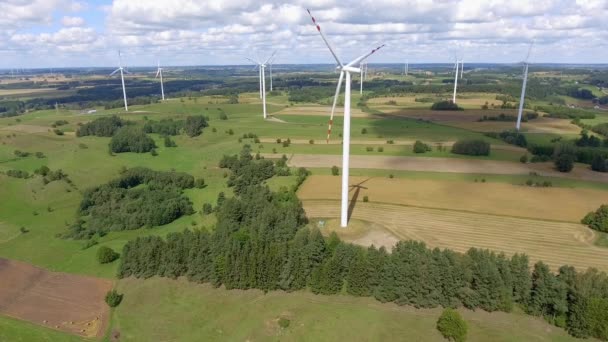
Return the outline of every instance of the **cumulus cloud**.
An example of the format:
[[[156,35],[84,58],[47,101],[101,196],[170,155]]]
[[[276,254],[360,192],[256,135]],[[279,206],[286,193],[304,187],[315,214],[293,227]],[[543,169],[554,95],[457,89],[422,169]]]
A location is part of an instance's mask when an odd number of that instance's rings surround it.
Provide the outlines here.
[[[530,41],[536,40],[535,60],[603,62],[607,58],[608,22],[604,17],[608,6],[608,0],[454,0],[293,0],[289,1],[267,0],[234,0],[212,1],[180,0],[114,0],[102,9],[71,0],[4,0],[0,5],[0,52],[8,46],[21,48],[25,51],[35,46],[65,54],[77,54],[83,64],[106,65],[114,60],[114,51],[121,47],[132,59],[141,59],[143,64],[154,61],[157,55],[168,63],[209,64],[243,63],[245,55],[269,53],[275,49],[279,50],[278,62],[295,63],[331,63],[332,59],[310,20],[305,8],[309,7],[343,59],[352,58],[379,42],[387,42],[387,48],[373,57],[373,61],[390,62],[408,59],[421,62],[442,62],[450,60],[456,50],[471,61],[504,62],[520,60],[522,52]],[[82,17],[73,15],[74,11],[83,11],[104,24],[100,27],[88,27]],[[61,18],[62,29],[46,29],[58,13]],[[92,57],[87,51],[108,51],[105,58]]]
[[[83,18],[79,17],[76,17],[64,16],[61,21],[62,25],[68,27],[77,27],[84,26],[85,22]]]

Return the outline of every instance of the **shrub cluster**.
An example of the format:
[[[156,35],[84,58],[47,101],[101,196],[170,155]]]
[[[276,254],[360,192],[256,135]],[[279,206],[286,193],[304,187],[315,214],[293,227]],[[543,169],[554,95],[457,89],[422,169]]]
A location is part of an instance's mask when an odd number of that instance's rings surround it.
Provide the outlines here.
[[[425,144],[422,142],[418,140],[414,143],[413,148],[413,152],[416,153],[425,153],[431,151],[432,149],[429,145]]]
[[[594,212],[591,212],[585,216],[585,217],[582,221],[583,224],[587,225],[591,228],[595,230],[603,232],[608,233],[608,205],[603,205]]]
[[[488,156],[490,153],[490,144],[483,140],[460,140],[455,142],[452,148],[451,152],[457,154],[477,156]]]
[[[431,107],[432,110],[450,110],[454,111],[459,110],[464,110],[455,103],[451,101],[442,101],[438,102],[435,102]]]
[[[76,132],[76,137],[89,136],[109,137],[113,136],[116,131],[122,127],[132,123],[124,120],[115,115],[110,117],[104,117],[98,118],[88,123],[82,125]]]
[[[109,146],[111,152],[118,153],[127,152],[144,153],[149,152],[156,147],[154,140],[145,133],[142,129],[135,127],[128,127],[130,126],[119,129],[112,137]]]

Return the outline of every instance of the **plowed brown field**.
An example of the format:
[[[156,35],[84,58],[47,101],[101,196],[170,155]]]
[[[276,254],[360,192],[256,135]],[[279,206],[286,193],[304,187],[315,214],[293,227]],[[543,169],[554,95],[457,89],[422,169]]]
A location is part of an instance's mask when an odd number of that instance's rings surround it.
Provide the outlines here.
[[[6,315],[51,328],[86,337],[97,337],[102,336],[106,329],[109,317],[109,310],[104,300],[105,293],[112,288],[112,281],[96,278],[52,272],[21,262],[0,258],[0,314]]]

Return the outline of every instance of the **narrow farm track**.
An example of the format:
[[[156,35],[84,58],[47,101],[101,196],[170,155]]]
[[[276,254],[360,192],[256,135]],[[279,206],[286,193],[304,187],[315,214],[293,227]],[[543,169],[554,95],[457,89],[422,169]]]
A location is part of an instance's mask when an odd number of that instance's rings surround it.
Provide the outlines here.
[[[470,247],[485,248],[510,255],[517,253],[526,253],[530,258],[532,263],[541,260],[555,270],[562,265],[571,265],[581,270],[592,267],[608,272],[608,248],[593,246],[594,232],[582,225],[574,223],[556,222],[445,210],[412,207],[388,204],[368,203],[357,203],[351,218],[376,223],[401,240],[411,239],[423,241],[430,247],[448,248],[460,252],[466,252]],[[306,200],[302,202],[308,218],[339,218],[339,201],[317,200]]]

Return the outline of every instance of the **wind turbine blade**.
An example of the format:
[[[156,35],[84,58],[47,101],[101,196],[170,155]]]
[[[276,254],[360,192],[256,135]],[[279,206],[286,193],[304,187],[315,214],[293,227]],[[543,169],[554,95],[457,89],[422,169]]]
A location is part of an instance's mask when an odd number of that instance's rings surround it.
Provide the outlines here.
[[[272,54],[263,64],[267,64],[275,55],[277,51],[275,50]]]
[[[384,44],[381,45],[374,49],[370,52],[359,57],[352,61],[345,66],[350,67],[351,67],[354,65],[358,64],[373,54],[380,49],[386,45]]]
[[[531,53],[533,45],[534,45],[534,40],[530,45],[528,51],[525,61],[525,63],[527,63]]]
[[[259,65],[260,63],[257,61],[247,57],[244,58],[246,59],[255,64],[255,65]]]
[[[160,71],[160,67],[157,71],[155,78],[158,78]]]
[[[333,118],[339,95],[344,75],[344,71],[341,71],[340,74],[335,94],[332,107],[328,128],[327,142],[328,144],[331,134],[331,133],[333,122]]]
[[[120,71],[120,68],[119,68],[115,70],[108,76],[113,76],[115,74],[119,71]]]
[[[319,25],[318,23],[317,25],[316,19],[312,15],[309,9],[307,9],[307,11],[311,18],[313,22],[325,43],[328,48],[337,62],[341,67],[343,66],[342,62],[339,59],[337,55],[329,42],[322,31]]]

